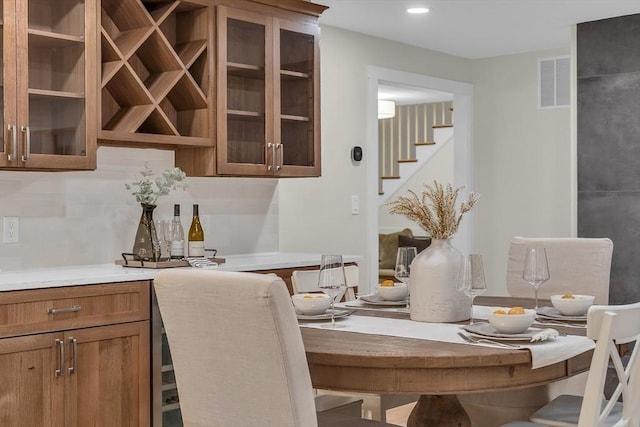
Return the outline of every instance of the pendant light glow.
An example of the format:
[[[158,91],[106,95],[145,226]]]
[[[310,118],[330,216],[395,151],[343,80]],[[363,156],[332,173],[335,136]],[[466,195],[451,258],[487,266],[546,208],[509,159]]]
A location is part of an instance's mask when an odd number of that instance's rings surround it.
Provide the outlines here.
[[[393,118],[395,115],[395,102],[390,100],[378,100],[378,119],[382,119]]]
[[[415,8],[410,8],[406,10],[407,13],[414,14],[424,14],[429,12],[429,9],[424,7],[417,7]]]

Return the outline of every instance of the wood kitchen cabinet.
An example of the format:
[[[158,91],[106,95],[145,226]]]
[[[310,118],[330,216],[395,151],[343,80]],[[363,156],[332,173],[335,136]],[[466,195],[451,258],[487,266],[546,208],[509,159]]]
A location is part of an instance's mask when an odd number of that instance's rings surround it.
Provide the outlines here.
[[[85,95],[96,91],[97,50],[96,46],[97,0],[0,0],[1,60],[1,115],[2,143],[0,147],[0,168],[18,170],[47,170],[96,169],[96,112],[95,97]]]
[[[320,175],[320,125],[319,30],[317,18],[326,7],[299,0],[282,1],[268,0],[244,1],[222,0],[216,9],[217,63],[216,85],[217,89],[216,134],[216,146],[208,149],[176,150],[176,163],[191,176],[225,175],[291,177]]]
[[[4,292],[0,306],[0,425],[16,427],[33,427],[135,426],[146,427],[150,425],[150,316],[149,281]]]
[[[99,93],[101,98],[99,139],[101,143],[113,143],[130,146],[162,146],[166,147],[187,146],[213,146],[213,65],[212,50],[214,17],[210,0],[101,0],[101,72]]]

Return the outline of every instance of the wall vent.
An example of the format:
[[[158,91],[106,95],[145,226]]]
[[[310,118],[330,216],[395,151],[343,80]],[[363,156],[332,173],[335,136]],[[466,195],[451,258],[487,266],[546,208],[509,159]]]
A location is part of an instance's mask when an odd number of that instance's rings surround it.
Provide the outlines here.
[[[538,108],[547,108],[568,107],[570,103],[570,59],[567,55],[560,57],[538,58]]]

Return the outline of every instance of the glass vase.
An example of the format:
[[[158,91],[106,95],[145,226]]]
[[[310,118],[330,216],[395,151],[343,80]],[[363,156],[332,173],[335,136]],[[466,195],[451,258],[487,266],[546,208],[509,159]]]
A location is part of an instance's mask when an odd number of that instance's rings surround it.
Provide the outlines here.
[[[142,212],[138,226],[132,251],[136,260],[156,262],[160,260],[161,254],[161,249],[160,242],[158,238],[153,219],[153,212],[157,205],[144,204],[141,204]]]

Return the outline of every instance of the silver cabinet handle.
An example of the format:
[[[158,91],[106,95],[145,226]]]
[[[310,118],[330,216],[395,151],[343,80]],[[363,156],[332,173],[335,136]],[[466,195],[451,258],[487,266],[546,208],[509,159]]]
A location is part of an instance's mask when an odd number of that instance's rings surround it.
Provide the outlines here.
[[[275,149],[275,144],[271,143],[268,143],[267,146],[267,150],[270,149],[272,154],[271,157],[272,157],[271,162],[267,167],[267,170],[270,171],[272,170],[275,164],[275,154],[276,156]]]
[[[64,374],[64,364],[65,360],[64,341],[60,339],[56,339],[55,342],[58,347],[59,364],[58,369],[54,370],[55,376],[63,376]]]
[[[52,315],[63,313],[70,313],[77,312],[81,311],[82,307],[78,305],[74,305],[73,307],[57,309],[53,308],[48,308],[47,313],[50,314],[54,314]]]
[[[22,125],[21,130],[25,135],[25,151],[23,155],[22,156],[22,162],[26,162],[30,157],[30,146],[31,148],[30,139],[30,130],[29,126],[23,126]]]
[[[8,161],[14,161],[17,157],[17,137],[16,126],[8,123],[7,128],[8,131],[11,135],[11,143],[12,145],[11,152],[8,153],[7,157]]]
[[[77,370],[77,339],[70,336],[69,341],[71,345],[71,365],[68,369],[68,373],[71,374],[75,374]]]
[[[280,150],[280,160],[279,164],[276,165],[276,171],[278,171],[282,169],[284,157],[283,150],[283,144],[281,143],[276,143],[275,146],[276,150]]]

